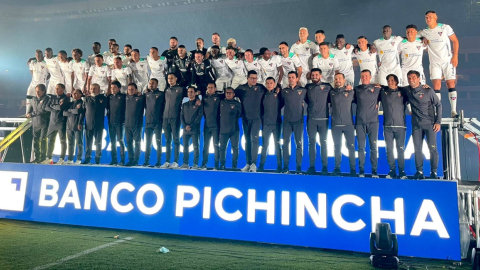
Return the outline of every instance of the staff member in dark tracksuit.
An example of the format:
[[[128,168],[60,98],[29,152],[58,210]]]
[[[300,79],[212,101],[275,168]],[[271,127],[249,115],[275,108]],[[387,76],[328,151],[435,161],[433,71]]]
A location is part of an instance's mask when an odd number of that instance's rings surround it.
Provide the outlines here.
[[[32,100],[32,106],[29,107],[29,110],[26,116],[28,118],[32,118],[33,131],[34,151],[35,156],[34,163],[40,163],[45,160],[46,156],[46,142],[47,130],[49,125],[50,113],[45,109],[49,102],[50,97],[46,95],[46,85],[40,84],[35,87],[36,95]]]
[[[396,146],[399,178],[403,179],[407,178],[404,168],[405,161],[404,157],[406,130],[405,113],[407,98],[404,91],[398,88],[399,81],[397,75],[391,74],[386,77],[388,86],[383,88],[381,94],[381,103],[383,108],[384,124],[384,136],[386,144],[386,148],[387,160],[390,167],[390,171],[386,177],[389,178],[397,178],[394,154],[394,141],[395,139]]]
[[[203,96],[205,95],[208,83],[214,83],[216,79],[214,71],[209,59],[204,59],[203,53],[199,51],[194,54],[194,60],[190,67],[191,83],[190,85],[195,87],[197,92]]]
[[[168,73],[172,73],[176,74],[177,78],[177,82],[178,84],[186,89],[191,82],[191,56],[186,54],[186,50],[184,45],[180,45],[179,48],[179,53],[177,59],[174,60],[172,64],[169,68]]]
[[[425,89],[420,83],[420,74],[416,71],[409,71],[407,75],[409,86],[405,88],[405,91],[412,109],[412,135],[414,143],[415,155],[415,163],[417,171],[414,176],[414,179],[424,179],[423,168],[423,156],[422,149],[424,136],[426,138],[430,154],[431,171],[430,178],[437,179],[438,157],[436,137],[436,133],[441,130],[442,109],[442,105],[432,88]]]
[[[277,90],[277,85],[273,77],[268,77],[265,83],[267,91],[265,92],[262,103],[262,120],[263,124],[262,129],[262,147],[260,165],[258,169],[259,172],[264,171],[264,165],[266,161],[269,144],[269,140],[272,134],[273,134],[275,148],[275,152],[277,160],[277,167],[276,172],[279,173],[282,171],[282,150],[280,144],[282,120],[281,117],[281,107],[282,107],[280,94]]]
[[[167,76],[167,81],[169,85],[165,91],[165,107],[163,115],[163,129],[165,134],[166,142],[166,160],[164,164],[159,167],[164,168],[176,169],[179,167],[178,163],[180,147],[180,138],[179,138],[181,119],[180,121],[180,116],[182,101],[184,97],[184,89],[177,84],[177,78],[175,74],[171,73]],[[171,158],[171,149],[172,139],[174,146],[174,161],[170,164]]]
[[[247,163],[245,167],[240,171],[245,172],[249,171],[256,172],[257,170],[256,164],[258,156],[259,140],[259,135],[261,127],[261,111],[263,95],[267,91],[263,85],[257,83],[258,75],[256,71],[252,70],[248,72],[247,79],[247,83],[239,86],[235,90],[235,94],[240,100],[242,107],[242,122],[245,139],[245,151]]]
[[[289,86],[281,91],[282,104],[284,104],[283,138],[283,156],[284,162],[283,173],[289,173],[290,147],[290,142],[292,133],[293,131],[296,147],[296,173],[301,173],[301,168],[303,153],[303,127],[304,103],[306,98],[307,90],[298,84],[298,74],[294,71],[290,71],[288,74],[288,80]]]
[[[202,166],[199,168],[206,171],[209,155],[210,142],[213,138],[214,158],[214,169],[219,169],[219,123],[220,117],[219,110],[220,104],[222,97],[216,93],[216,87],[215,83],[209,83],[207,87],[207,92],[202,101],[205,120],[204,123],[204,131],[203,136],[204,140],[203,147],[203,155]]]
[[[145,97],[139,92],[135,83],[130,83],[128,86],[128,94],[126,97],[125,124],[125,132],[127,144],[127,148],[129,161],[125,166],[138,166],[138,163],[140,155],[140,148],[141,138],[143,123],[143,119],[145,104]]]
[[[100,94],[100,86],[97,84],[92,84],[90,89],[92,94],[84,98],[85,120],[85,127],[86,147],[85,160],[80,164],[90,164],[92,149],[93,140],[95,140],[95,163],[99,165],[102,151],[102,141],[103,137],[104,125],[105,111],[108,105],[108,98],[104,94]]]
[[[109,123],[109,129],[111,148],[112,161],[111,161],[110,165],[117,165],[117,143],[120,145],[120,156],[121,160],[118,165],[123,166],[125,163],[125,145],[124,141],[125,131],[125,125],[126,95],[120,92],[121,85],[118,81],[114,81],[111,85],[111,93],[107,97],[108,101],[107,112]]]
[[[347,90],[345,87],[345,76],[341,73],[336,74],[334,80],[335,88],[329,92],[329,97],[331,104],[331,127],[334,144],[335,166],[332,176],[341,176],[340,166],[342,157],[341,151],[342,133],[345,137],[345,143],[349,153],[350,172],[350,176],[356,176],[355,167],[355,140],[352,105],[354,98],[355,92],[351,90]]]
[[[242,114],[242,108],[241,103],[234,99],[235,95],[234,89],[228,86],[225,92],[225,99],[221,101],[220,106],[220,170],[225,170],[226,158],[226,150],[229,140],[230,140],[232,151],[233,152],[232,159],[232,170],[237,170],[237,165],[239,150],[239,119]]]
[[[75,149],[75,141],[77,148],[77,157],[76,164],[80,164],[83,153],[83,125],[85,116],[85,112],[83,104],[82,95],[82,90],[76,88],[73,92],[73,101],[69,103],[69,107],[62,114],[67,117],[67,127],[68,149],[68,160],[65,164],[73,164],[73,160]]]
[[[328,166],[327,137],[328,131],[329,109],[328,105],[329,101],[329,93],[332,89],[331,84],[321,82],[322,72],[319,68],[314,68],[310,71],[311,75],[312,83],[306,85],[307,93],[306,103],[308,104],[307,110],[308,114],[307,123],[307,130],[309,142],[309,154],[310,166],[307,171],[307,174],[315,174],[316,172],[315,164],[316,160],[316,140],[317,134],[319,134],[321,151],[322,167],[321,175],[325,175],[328,174]]]
[[[158,79],[152,78],[149,82],[148,88],[145,94],[145,136],[146,144],[145,161],[143,166],[150,166],[149,162],[151,153],[153,133],[155,133],[156,138],[157,160],[155,167],[159,168],[161,166],[162,146],[162,133],[163,115],[165,104],[165,92],[158,89]]]
[[[64,159],[66,154],[66,117],[64,117],[63,113],[67,108],[69,104],[69,97],[64,94],[65,86],[62,84],[57,84],[55,88],[56,95],[52,96],[50,100],[49,104],[45,109],[50,112],[50,120],[47,135],[48,142],[47,147],[47,158],[44,162],[44,164],[50,164],[52,161],[53,152],[55,143],[55,139],[58,132],[60,140],[61,146],[61,152],[60,157],[56,164],[61,165],[65,163]]]
[[[182,104],[182,106],[180,118],[182,123],[183,129],[183,163],[180,169],[189,169],[189,143],[191,138],[194,149],[194,154],[193,165],[192,169],[199,169],[198,163],[199,159],[199,151],[200,129],[200,123],[203,116],[203,104],[198,105],[197,100],[195,94],[195,89],[192,87],[190,87],[187,92],[188,98],[190,100]]]
[[[355,122],[358,145],[359,167],[359,177],[365,177],[364,169],[365,157],[366,138],[368,134],[370,153],[370,160],[372,168],[372,178],[378,178],[377,169],[377,145],[379,124],[378,119],[378,106],[381,87],[377,85],[370,84],[371,76],[370,70],[362,70],[361,75],[361,80],[362,84],[354,88],[355,94],[355,101],[357,105],[356,112],[356,118]]]

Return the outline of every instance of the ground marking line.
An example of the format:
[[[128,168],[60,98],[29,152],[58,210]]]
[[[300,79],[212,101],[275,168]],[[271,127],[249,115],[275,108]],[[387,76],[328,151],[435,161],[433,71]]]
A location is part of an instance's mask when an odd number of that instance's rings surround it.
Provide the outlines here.
[[[60,259],[55,262],[33,268],[33,270],[38,270],[50,268],[50,267],[61,264],[65,262],[76,258],[105,248],[122,243],[126,241],[134,239],[132,237],[128,237],[114,242],[109,243],[93,248],[89,249],[73,255]]]

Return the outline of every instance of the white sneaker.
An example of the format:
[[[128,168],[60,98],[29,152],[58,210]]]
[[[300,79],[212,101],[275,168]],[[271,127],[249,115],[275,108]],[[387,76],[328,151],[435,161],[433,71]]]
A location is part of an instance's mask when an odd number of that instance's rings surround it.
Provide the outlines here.
[[[243,172],[248,172],[250,169],[250,165],[246,164],[248,165],[244,165],[246,166],[240,170]]]
[[[50,163],[54,160],[47,158],[45,160],[40,163],[43,164],[52,164]]]
[[[200,167],[196,164],[194,164],[191,169],[196,170],[200,170]]]
[[[59,165],[64,165],[65,163],[66,162],[62,159],[60,159],[54,164]]]
[[[183,164],[178,168],[183,169],[190,169],[190,166],[187,164]]]
[[[160,168],[165,169],[169,168],[170,164],[169,162],[165,162],[164,164],[160,166]]]
[[[74,164],[79,165],[81,164],[81,160],[77,160]]]
[[[257,168],[255,164],[253,164],[250,166],[250,170],[248,171],[253,172],[257,172]]]
[[[171,169],[178,169],[179,167],[178,163],[177,162],[173,162],[173,164],[172,162],[168,168]]]
[[[72,165],[74,163],[73,160],[67,160],[67,162],[65,162],[65,164],[70,165]]]

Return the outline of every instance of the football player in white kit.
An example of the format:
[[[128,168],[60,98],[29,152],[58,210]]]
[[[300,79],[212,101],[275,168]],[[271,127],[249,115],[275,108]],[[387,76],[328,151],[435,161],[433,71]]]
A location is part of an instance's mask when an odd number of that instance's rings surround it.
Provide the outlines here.
[[[422,62],[424,50],[427,48],[421,40],[417,38],[417,27],[414,25],[408,25],[406,28],[406,39],[403,39],[398,49],[401,57],[401,68],[403,76],[403,87],[408,87],[408,79],[407,74],[410,70],[414,70],[420,73],[420,81],[421,85],[425,85],[425,79],[424,70]]]
[[[235,55],[236,54],[235,49],[234,47],[227,47],[226,52],[227,59],[225,61],[230,69],[233,73],[234,75],[232,81],[231,87],[235,89],[240,85],[248,83],[247,82],[247,71],[243,61],[238,59]]]
[[[255,70],[257,73],[257,82],[263,84],[264,80],[264,74],[263,70],[259,64],[258,65],[258,60],[254,55],[252,50],[248,48],[245,52],[244,57],[244,63],[247,70],[247,74],[249,70]]]
[[[103,62],[103,56],[99,53],[95,58],[95,65],[90,67],[88,76],[87,89],[87,94],[90,94],[91,85],[97,83],[100,87],[100,93],[105,94],[110,93],[111,81],[111,71],[110,67]]]
[[[322,71],[321,82],[328,83],[333,87],[335,74],[339,73],[339,63],[335,55],[329,51],[330,45],[327,41],[319,44],[319,51],[320,51],[319,55],[313,58],[312,63],[312,68],[318,68]],[[309,78],[310,74],[306,77]]]
[[[220,50],[217,45],[213,45],[210,52],[211,56],[210,61],[215,71],[216,81],[215,81],[217,92],[222,92],[223,94],[227,87],[230,87],[231,83],[232,83],[233,73],[228,66],[226,62],[226,55],[220,54]]]
[[[338,34],[336,40],[335,47],[330,50],[336,57],[339,64],[339,73],[344,74],[347,85],[353,86],[355,82],[354,79],[354,73],[352,61],[352,55],[355,48],[349,44],[346,44],[345,38],[343,34]]]
[[[317,47],[315,43],[307,39],[308,37],[308,29],[305,27],[301,27],[299,30],[299,36],[300,42],[297,44],[293,44],[290,49],[290,52],[297,54],[300,59],[302,66],[302,73],[299,80],[300,84],[304,86],[307,84],[307,80],[306,76],[309,71],[309,67],[308,62],[310,57],[314,54],[318,54],[319,52]]]
[[[149,54],[147,57],[147,61],[150,69],[151,74],[150,75],[150,79],[154,78],[158,80],[158,89],[163,92],[165,90],[166,86],[166,81],[165,79],[166,71],[168,63],[167,64],[168,59],[164,56],[159,56],[158,48],[156,47],[151,47]],[[178,48],[179,51],[182,48]]]
[[[215,45],[219,47],[220,53],[221,54],[226,55],[226,48],[220,45],[220,35],[216,32],[212,34],[212,41],[213,45],[211,46]],[[207,54],[205,58],[205,59],[209,59],[211,52],[211,48],[213,47],[209,47],[207,50]]]
[[[73,85],[73,70],[71,69],[71,65],[67,58],[67,53],[63,50],[62,50],[58,52],[59,64],[65,79],[65,94],[70,97],[72,96],[73,92],[72,83]]]
[[[369,70],[371,74],[371,78],[370,83],[375,84],[378,82],[377,77],[377,53],[370,50],[368,46],[368,39],[364,36],[360,36],[357,41],[359,49],[358,51],[353,53],[352,57],[356,58],[359,64],[361,70]],[[359,84],[361,84],[361,80],[360,82]]]
[[[280,85],[280,83],[283,79],[284,73],[282,66],[282,63],[279,56],[273,55],[270,52],[267,48],[263,47],[259,50],[260,58],[258,61],[259,64],[263,70],[265,79],[269,77],[273,77],[277,83],[277,85]],[[263,82],[257,82],[265,85],[265,81],[261,81]]]
[[[83,52],[78,48],[76,48],[72,50],[72,55],[73,61],[72,59],[70,63],[71,65],[71,69],[73,73],[72,89],[81,89],[84,94],[87,94],[86,88],[86,84],[88,76],[88,72],[90,67],[89,62],[84,59],[81,58],[83,54]]]
[[[117,44],[116,40],[114,39],[109,39],[108,43],[109,49],[110,50],[106,51],[103,53],[104,59],[105,61],[105,59],[113,54],[112,49],[113,44]]]
[[[57,84],[64,84],[65,80],[64,75],[61,69],[59,64],[59,60],[57,56],[53,54],[53,50],[50,48],[46,48],[45,51],[45,58],[44,60],[47,64],[50,77],[47,88],[47,94],[50,95],[55,95],[55,88]]]
[[[115,60],[117,57],[121,57],[123,62],[123,60],[124,56],[119,52],[119,45],[117,44],[112,44],[111,49],[111,54],[110,54],[107,56],[104,55],[105,63],[112,69],[114,68],[114,64]]]
[[[128,65],[130,63],[131,59],[132,46],[130,44],[126,44],[124,47],[124,52],[123,65]]]
[[[87,57],[88,65],[90,67],[95,65],[95,59],[96,55],[101,54],[101,44],[98,42],[94,42],[92,46],[92,48],[93,54],[92,54]],[[89,70],[87,70],[86,69],[87,75]]]
[[[382,29],[383,37],[374,41],[374,44],[377,49],[377,51],[379,58],[379,65],[377,78],[379,85],[387,86],[387,81],[386,79],[387,75],[392,74],[396,75],[400,81],[398,85],[403,85],[403,79],[398,51],[398,45],[402,42],[403,38],[399,36],[392,36],[392,29],[389,25],[385,25]]]
[[[427,39],[428,43],[428,52],[430,64],[430,78],[432,81],[435,92],[440,99],[441,80],[443,74],[448,90],[448,94],[451,106],[451,117],[457,117],[456,107],[457,95],[455,87],[456,81],[456,69],[458,62],[459,42],[451,26],[437,22],[438,17],[435,11],[427,11],[425,17],[426,23],[428,27],[418,33],[420,37]]]
[[[28,65],[30,72],[32,75],[32,79],[30,84],[27,90],[26,105],[26,111],[28,114],[28,111],[31,106],[31,102],[32,98],[36,95],[35,87],[40,84],[46,85],[48,73],[48,68],[46,63],[44,60],[43,54],[41,50],[36,50],[35,55],[35,60],[31,60]]]
[[[148,86],[149,76],[148,70],[149,68],[147,60],[144,58],[140,58],[140,53],[138,49],[133,49],[132,52],[132,59],[129,65],[132,70],[134,83],[136,83],[138,91],[139,90],[142,94],[146,90]]]
[[[117,56],[114,60],[114,69],[112,69],[111,81],[119,81],[121,85],[121,90],[120,88],[121,93],[126,94],[127,94],[128,85],[133,82],[132,77],[132,71],[130,67],[126,65],[123,65],[122,58]]]
[[[280,57],[284,74],[288,74],[291,71],[296,71],[298,75],[299,74],[302,74],[302,68],[303,70],[299,57],[294,53],[289,51],[288,43],[284,41],[279,44]],[[282,81],[281,84],[282,88],[284,88],[288,87],[288,77],[284,76]],[[304,86],[306,85],[301,85]]]

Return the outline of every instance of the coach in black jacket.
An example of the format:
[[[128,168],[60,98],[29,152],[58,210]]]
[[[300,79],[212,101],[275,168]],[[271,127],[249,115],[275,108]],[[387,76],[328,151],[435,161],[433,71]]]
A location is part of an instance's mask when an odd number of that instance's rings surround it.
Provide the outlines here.
[[[32,118],[33,130],[34,151],[35,157],[34,163],[39,163],[45,160],[46,156],[46,138],[47,130],[49,123],[49,119],[50,113],[45,109],[49,102],[50,97],[46,95],[46,88],[44,84],[40,84],[35,87],[36,93],[36,97],[33,96],[32,103],[27,114],[27,118]]]
[[[100,94],[100,86],[97,84],[92,84],[90,88],[92,94],[90,96],[86,96],[84,100],[85,120],[85,126],[86,148],[85,158],[82,164],[90,164],[92,149],[93,140],[95,140],[95,162],[99,164],[101,156],[102,148],[102,144],[104,125],[105,111],[108,105],[108,99],[102,94]]]

